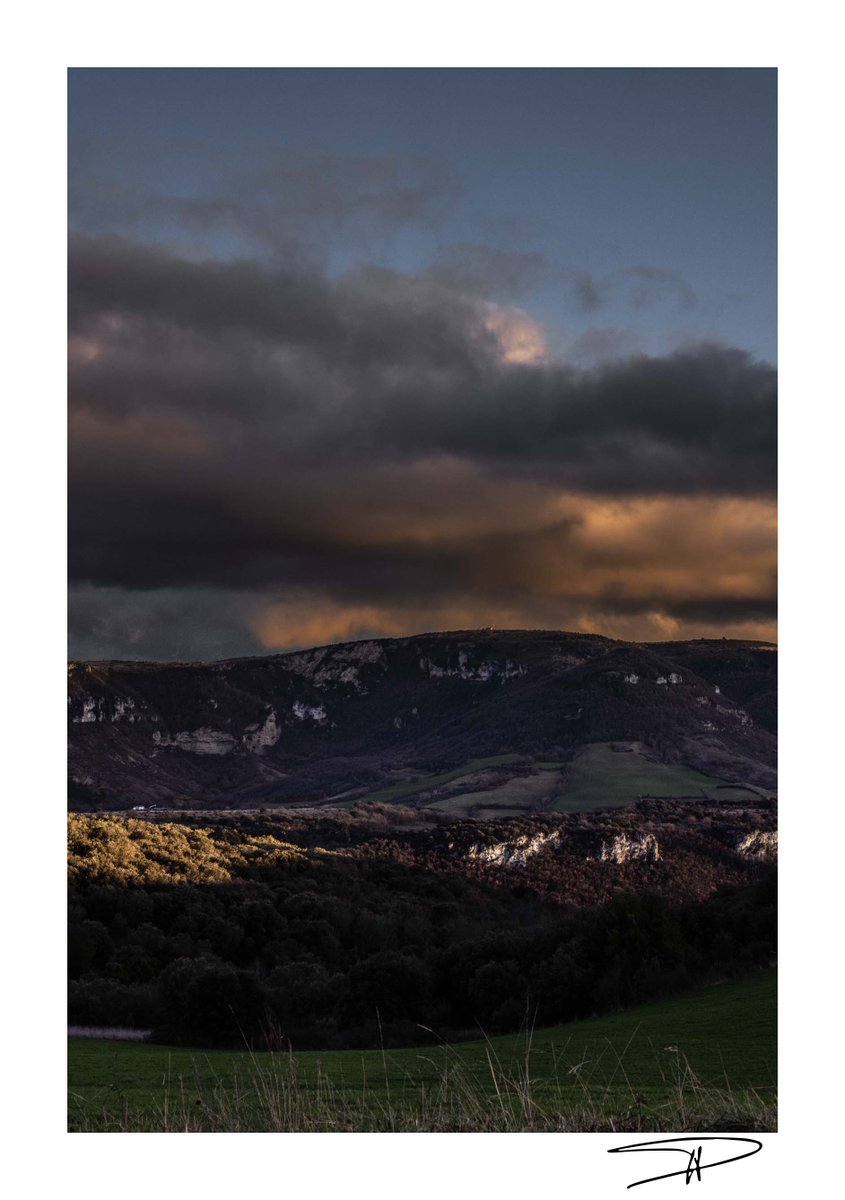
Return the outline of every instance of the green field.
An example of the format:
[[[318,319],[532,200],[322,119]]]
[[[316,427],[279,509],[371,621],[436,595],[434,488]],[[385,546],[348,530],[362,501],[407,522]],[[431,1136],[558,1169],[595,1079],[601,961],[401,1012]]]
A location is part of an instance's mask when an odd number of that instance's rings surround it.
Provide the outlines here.
[[[291,1131],[440,1130],[715,1129],[737,1120],[746,1128],[774,1128],[776,1091],[776,973],[770,971],[634,1010],[525,1034],[446,1046],[394,1050],[300,1052],[296,1055],[197,1050],[108,1041],[69,1039],[69,1129],[74,1130],[222,1130]]]
[[[521,761],[524,756],[514,753],[470,760],[462,766],[448,771],[398,783],[360,797],[356,800],[343,803],[351,805],[355,804],[396,800],[412,796],[420,792],[427,791],[467,775],[473,774],[484,769]]]
[[[560,771],[543,767],[527,775],[517,775],[503,783],[481,791],[465,792],[458,791],[442,799],[430,802],[428,807],[447,812],[456,817],[475,817],[486,819],[537,811],[546,808],[551,797],[560,788]]]
[[[575,759],[566,772],[563,790],[550,808],[557,811],[582,811],[606,807],[619,807],[634,803],[639,796],[670,797],[711,796],[724,781],[684,766],[674,766],[651,761],[635,751],[614,751],[609,743],[589,745]]]
[[[460,817],[476,816],[487,819],[535,811],[573,812],[631,805],[641,796],[672,798],[696,797],[721,799],[726,802],[754,797],[756,793],[688,767],[667,764],[650,760],[636,749],[613,749],[612,743],[597,743],[584,748],[569,766],[553,761],[535,763],[531,775],[518,774],[512,779],[480,791],[461,792],[458,788],[443,797],[428,800],[427,806]],[[439,788],[464,778],[468,780],[488,769],[523,762],[525,757],[515,753],[469,760],[459,768],[410,780],[403,780],[357,799],[335,801],[336,807],[347,807],[366,802],[398,801]]]

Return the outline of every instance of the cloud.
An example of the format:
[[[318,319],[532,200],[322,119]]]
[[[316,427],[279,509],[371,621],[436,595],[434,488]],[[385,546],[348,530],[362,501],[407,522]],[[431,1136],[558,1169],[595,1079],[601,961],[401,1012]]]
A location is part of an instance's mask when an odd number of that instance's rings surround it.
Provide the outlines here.
[[[540,253],[513,250],[478,242],[463,241],[440,247],[426,274],[451,288],[498,300],[518,299],[531,289],[540,286],[557,288],[561,295],[568,295],[575,308],[585,313],[591,313],[611,303],[622,304],[635,310],[665,305],[685,312],[697,308],[698,299],[694,289],[680,272],[655,265],[639,264],[599,276],[564,263],[554,263]]]
[[[471,293],[482,297],[519,298],[530,288],[539,284],[561,281],[565,273],[552,265],[545,256],[535,252],[517,251],[478,242],[463,241],[440,247],[426,273],[432,278],[454,290]]]
[[[140,591],[118,587],[72,584],[69,590],[68,616],[69,656],[76,660],[143,660],[202,661],[267,653],[267,647],[250,629],[250,621],[261,602],[260,598],[235,589],[167,588]]]
[[[396,603],[391,597],[374,596],[372,602],[355,604],[320,593],[293,593],[283,597],[225,589],[159,589],[148,591],[75,585],[70,592],[70,635],[74,659],[129,659],[198,660],[264,654],[368,637],[400,637],[422,632],[486,627],[567,629],[635,641],[652,641],[686,637],[731,637],[776,640],[776,627],[771,608],[730,611],[709,605],[698,614],[659,607],[621,612],[592,603],[562,603],[539,599],[515,604],[478,594],[441,595],[433,602]]]
[[[137,611],[139,593],[150,593],[148,620],[192,657],[206,655],[215,630],[241,621],[254,640],[229,637],[230,652],[254,652],[253,643],[273,649],[356,636],[397,635],[427,628],[476,627],[483,624],[555,628],[600,626],[655,637],[654,613],[677,620],[685,630],[755,626],[772,634],[774,614],[776,538],[774,502],[764,499],[676,497],[619,498],[561,493],[550,485],[519,480],[503,481],[461,460],[434,460],[408,468],[391,465],[372,471],[349,468],[323,475],[308,468],[283,479],[273,492],[265,481],[201,503],[173,494],[165,501],[137,491],[103,494],[99,513],[91,509],[88,531],[76,530],[73,539],[90,582],[131,595]],[[155,596],[185,596],[177,614]],[[132,646],[147,646],[156,630],[146,629]]]
[[[545,332],[539,322],[522,310],[487,304],[484,321],[485,327],[494,334],[499,344],[502,359],[505,363],[516,364],[539,364],[547,359],[547,349]]]
[[[638,348],[638,337],[632,329],[608,327],[595,327],[579,335],[566,348],[566,360],[576,366],[589,368],[606,361],[631,356]]]
[[[75,145],[69,172],[69,213],[73,229],[91,234],[112,234],[157,241],[165,235],[174,243],[191,247],[199,259],[222,253],[252,255],[302,264],[322,263],[338,247],[364,254],[379,254],[393,236],[404,230],[437,231],[442,216],[461,194],[461,181],[445,163],[423,154],[355,155],[314,148],[283,147],[271,140],[245,139],[222,154],[219,148],[195,139],[171,138],[166,142],[136,134],[128,141],[104,135]]]
[[[563,271],[561,277],[568,280],[574,300],[583,312],[590,313],[612,302],[623,303],[635,309],[649,308],[667,304],[682,311],[690,311],[698,306],[698,297],[688,281],[677,271],[653,265],[640,264],[599,277],[585,271]]]
[[[70,241],[70,549],[75,645],[110,654],[122,643],[141,654],[206,657],[350,636],[487,624],[639,630],[644,637],[660,628],[773,628],[776,372],[736,349],[719,345],[696,346],[659,359],[636,354],[588,369],[552,359],[542,326],[526,311],[480,298],[440,276],[367,267],[331,279],[317,270],[261,265],[252,260],[196,261],[121,238],[78,236]]]
[[[632,303],[637,307],[648,307],[658,302],[668,294],[683,309],[691,309],[697,306],[698,301],[695,293],[689,284],[679,272],[651,266],[641,265],[625,269],[617,278],[620,283],[631,283],[629,292]]]
[[[717,491],[753,493],[774,488],[776,372],[739,350],[717,345],[688,349],[664,358],[633,357],[588,371],[553,362],[536,363],[542,334],[526,314],[505,313],[423,278],[372,268],[349,273],[336,281],[266,270],[251,262],[191,263],[162,251],[110,239],[74,239],[71,251],[72,408],[123,414],[132,409],[177,411],[196,420],[223,416],[247,438],[252,430],[284,456],[325,458],[397,456],[406,459],[449,453],[496,464],[499,470],[537,471],[567,486],[598,490]],[[537,351],[520,350],[515,339],[516,317],[522,322],[521,343],[533,342]]]

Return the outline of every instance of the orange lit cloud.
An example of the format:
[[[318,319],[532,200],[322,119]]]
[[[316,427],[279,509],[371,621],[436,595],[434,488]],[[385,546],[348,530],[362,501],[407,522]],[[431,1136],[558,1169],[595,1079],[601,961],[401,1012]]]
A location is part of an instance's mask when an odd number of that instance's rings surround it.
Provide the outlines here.
[[[629,618],[573,609],[571,615],[555,618],[548,605],[528,603],[511,607],[467,597],[462,601],[428,607],[365,606],[356,607],[326,600],[268,604],[251,615],[247,621],[262,650],[276,652],[362,638],[411,636],[422,631],[436,632],[493,627],[501,629],[565,629],[625,640],[646,641],[726,637],[776,642],[777,628],[775,621],[679,621],[660,611],[645,612]]]
[[[536,364],[545,361],[547,352],[546,340],[542,325],[522,310],[489,304],[485,308],[485,327],[497,338],[503,362],[511,364]]]
[[[566,628],[635,640],[725,636],[777,639],[773,608],[776,561],[775,505],[758,500],[637,498],[621,502],[524,487],[496,490],[498,506],[508,507],[508,522],[500,522],[497,506],[484,515],[484,490],[480,487],[476,503],[449,509],[449,489],[441,492],[443,511],[405,523],[400,506],[394,523],[379,516],[372,526],[360,508],[335,536],[354,539],[361,562],[374,553],[396,563],[397,574],[387,588],[374,587],[366,603],[360,600],[367,587],[343,584],[344,595],[325,594],[271,601],[254,608],[249,624],[263,647],[277,649],[368,636],[401,636],[422,630],[493,627]],[[432,594],[423,604],[416,597],[424,574],[429,574]]]

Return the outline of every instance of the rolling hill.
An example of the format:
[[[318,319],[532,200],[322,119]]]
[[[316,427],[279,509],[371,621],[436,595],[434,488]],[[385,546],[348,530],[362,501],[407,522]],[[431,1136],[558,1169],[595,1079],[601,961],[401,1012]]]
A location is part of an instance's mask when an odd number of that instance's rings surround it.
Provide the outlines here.
[[[71,662],[68,694],[70,807],[85,811],[155,805],[186,808],[302,803],[342,804],[369,797],[437,804],[455,794],[454,780],[464,778],[464,792],[499,793],[490,808],[514,811],[577,807],[572,790],[589,754],[604,753],[603,763],[628,773],[627,791],[615,789],[612,770],[607,789],[626,803],[641,795],[689,795],[726,782],[771,793],[775,788],[775,737],[776,653],[770,644],[722,641],[632,644],[593,635],[539,631],[477,630],[338,644],[295,653],[209,663]],[[545,788],[513,783],[541,770],[557,774]],[[452,789],[445,797],[437,790],[446,782]]]

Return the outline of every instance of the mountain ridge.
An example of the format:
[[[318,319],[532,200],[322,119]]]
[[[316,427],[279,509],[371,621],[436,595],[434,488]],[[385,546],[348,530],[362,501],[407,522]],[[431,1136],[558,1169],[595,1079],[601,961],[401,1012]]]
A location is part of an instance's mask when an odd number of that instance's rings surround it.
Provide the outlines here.
[[[395,644],[412,642],[417,640],[441,638],[460,638],[493,633],[504,635],[529,636],[533,635],[589,639],[614,645],[638,646],[651,649],[682,646],[728,646],[777,651],[779,643],[756,639],[700,638],[692,639],[668,639],[661,641],[628,641],[598,634],[540,628],[536,629],[482,627],[473,629],[425,632],[399,637],[366,637],[302,647],[265,654],[245,655],[206,659],[90,659],[68,658],[68,668],[87,666],[192,667],[220,666],[289,658],[295,655],[350,647],[366,643]]]
[[[370,789],[405,776],[456,767],[471,760],[505,755],[552,756],[564,764],[586,746],[617,741],[637,742],[654,761],[685,764],[733,782],[774,787],[776,687],[776,647],[770,643],[699,639],[688,642],[630,643],[590,634],[542,630],[495,630],[490,628],[352,641],[271,655],[185,663],[109,660],[69,663],[69,758],[72,807],[108,808],[140,801],[187,807],[219,804],[326,802],[340,794]]]

